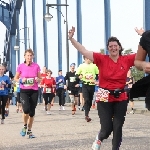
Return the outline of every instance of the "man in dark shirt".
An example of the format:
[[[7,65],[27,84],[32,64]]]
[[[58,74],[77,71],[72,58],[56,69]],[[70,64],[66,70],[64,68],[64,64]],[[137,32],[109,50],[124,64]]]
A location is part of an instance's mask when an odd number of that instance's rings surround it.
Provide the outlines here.
[[[75,72],[76,74],[75,69],[75,63],[72,63],[70,66],[70,72],[67,72],[65,78],[65,82],[64,89],[67,89],[69,94],[70,99],[72,104],[72,115],[74,115],[76,110],[76,109],[75,105],[77,104],[79,95],[78,92],[79,94],[79,79],[76,79]],[[68,85],[66,85],[66,81],[68,81]]]

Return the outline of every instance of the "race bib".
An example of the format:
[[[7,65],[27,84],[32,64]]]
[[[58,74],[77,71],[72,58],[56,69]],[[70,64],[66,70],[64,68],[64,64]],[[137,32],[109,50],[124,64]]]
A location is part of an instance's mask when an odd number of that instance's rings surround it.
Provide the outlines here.
[[[85,78],[88,80],[93,80],[94,78],[93,79],[93,74],[86,74]]]
[[[4,90],[4,85],[0,84],[0,89],[1,91]]]
[[[0,88],[1,91],[5,89],[1,87]]]
[[[105,90],[101,88],[99,88],[96,94],[96,101],[98,102],[99,101],[108,102],[109,94],[110,92],[107,90]]]
[[[61,83],[59,84],[59,88],[64,87],[64,85],[65,84]]]
[[[51,88],[46,88],[45,91],[47,93],[51,93]]]
[[[75,82],[75,80],[76,82],[75,77],[70,77],[70,82]]]
[[[34,78],[27,78],[26,83],[25,81],[24,86],[28,87],[29,86],[33,86],[34,84]]]

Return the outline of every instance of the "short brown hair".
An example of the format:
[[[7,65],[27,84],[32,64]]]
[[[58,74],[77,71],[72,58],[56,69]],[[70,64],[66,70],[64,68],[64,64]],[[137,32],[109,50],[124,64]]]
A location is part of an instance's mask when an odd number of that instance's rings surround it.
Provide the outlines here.
[[[47,73],[50,72],[52,75],[52,71],[49,69],[48,68]]]
[[[26,51],[25,49],[24,56],[27,54],[25,53],[31,53],[34,57],[34,51],[31,49],[27,49]]]

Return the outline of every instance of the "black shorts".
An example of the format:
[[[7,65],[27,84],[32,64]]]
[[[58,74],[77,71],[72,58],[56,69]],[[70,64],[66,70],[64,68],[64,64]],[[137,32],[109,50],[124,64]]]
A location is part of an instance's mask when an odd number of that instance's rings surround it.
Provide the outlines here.
[[[13,93],[9,93],[8,96],[9,101],[12,100]]]
[[[45,105],[49,104],[47,103],[51,104],[52,100],[53,99],[55,94],[53,93],[43,93],[43,97],[45,101]]]
[[[74,95],[75,97],[79,97],[79,88],[75,88],[77,87],[69,89],[68,90],[69,95]]]
[[[21,103],[20,98],[20,92],[17,92],[17,97],[16,98],[18,103]]]
[[[79,93],[82,93],[82,87],[79,87]]]
[[[132,103],[134,100],[130,98],[130,89],[125,89],[126,94],[127,92],[127,98],[128,96],[127,102],[131,101]]]

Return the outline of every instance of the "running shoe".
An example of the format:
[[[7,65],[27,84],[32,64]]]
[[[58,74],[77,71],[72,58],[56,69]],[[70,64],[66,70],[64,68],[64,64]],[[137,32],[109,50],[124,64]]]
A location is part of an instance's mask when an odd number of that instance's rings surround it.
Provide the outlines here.
[[[20,136],[25,136],[26,134],[27,127],[23,127],[20,133],[22,135]]]
[[[86,116],[85,119],[88,123],[89,122],[93,119],[89,118],[89,116]]]
[[[28,130],[27,135],[28,135],[30,139],[35,138],[35,137],[30,130],[29,132]]]
[[[1,119],[1,124],[4,124],[4,119]]]
[[[50,111],[46,111],[47,115],[51,115]]]
[[[93,150],[100,150],[101,145],[101,141],[100,140],[96,140],[93,142],[92,149]]]

